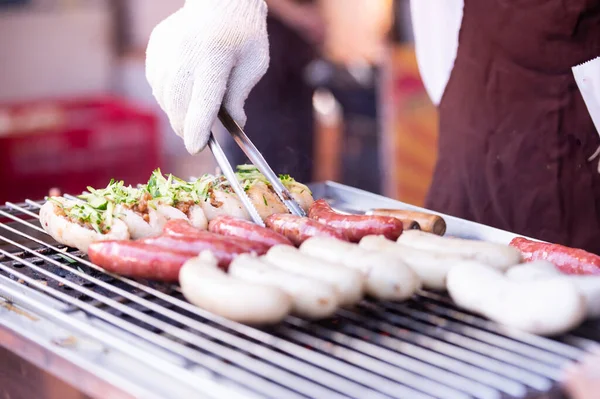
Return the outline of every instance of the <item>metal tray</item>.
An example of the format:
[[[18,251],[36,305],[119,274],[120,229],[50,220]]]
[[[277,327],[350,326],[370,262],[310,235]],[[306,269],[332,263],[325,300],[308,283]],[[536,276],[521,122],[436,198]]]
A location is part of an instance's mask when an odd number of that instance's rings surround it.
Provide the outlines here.
[[[331,320],[315,322],[289,317],[281,324],[270,328],[258,329],[223,320],[184,301],[177,286],[132,280],[99,271],[78,252],[64,249],[41,231],[37,221],[38,201],[0,206],[0,261],[0,343],[94,397],[105,397],[108,388],[89,382],[89,376],[95,376],[127,397],[160,398],[214,397],[219,398],[256,397],[281,398],[439,398],[444,399],[561,398],[558,384],[563,366],[578,359],[589,349],[596,346],[600,337],[598,324],[588,323],[572,333],[549,339],[510,330],[458,309],[443,293],[421,292],[410,301],[402,303],[364,301],[354,309],[343,309]],[[353,210],[386,207],[418,209],[397,201],[331,182],[310,185],[316,197],[328,198],[334,206]],[[447,216],[448,234],[506,243],[514,236],[510,233]],[[57,367],[57,358],[84,371],[73,375],[64,367]],[[29,349],[27,341],[43,349],[42,356]]]
[[[409,210],[426,212],[442,216],[445,220],[447,224],[447,230],[446,235],[464,238],[481,240],[505,244],[507,244],[517,235],[513,233],[455,217],[412,205],[382,196],[334,182],[328,181],[324,183],[310,185],[315,198],[325,198],[331,205],[340,210],[351,212],[364,212],[373,208],[385,208]]]

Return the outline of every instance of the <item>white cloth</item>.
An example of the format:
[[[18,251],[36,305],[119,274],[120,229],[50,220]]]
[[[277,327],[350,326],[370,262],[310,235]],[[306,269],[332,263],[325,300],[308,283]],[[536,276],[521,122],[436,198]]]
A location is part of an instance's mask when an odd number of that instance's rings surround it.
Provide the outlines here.
[[[159,105],[165,111],[176,134],[183,138],[187,151],[194,155],[205,148],[219,109],[222,104],[242,127],[246,121],[244,105],[250,92],[266,72],[269,64],[269,45],[266,27],[267,6],[264,0],[187,0],[183,7],[156,26],[151,35],[147,49],[146,76]]]
[[[453,68],[458,46],[458,37],[462,21],[464,0],[411,0],[411,15],[414,35],[416,55],[420,73],[427,92],[433,103],[438,106]]]

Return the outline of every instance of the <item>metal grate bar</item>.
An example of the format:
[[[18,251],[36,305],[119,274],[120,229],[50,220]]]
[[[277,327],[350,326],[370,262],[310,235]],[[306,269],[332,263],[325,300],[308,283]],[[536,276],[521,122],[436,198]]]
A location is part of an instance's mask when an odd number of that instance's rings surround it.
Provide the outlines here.
[[[402,312],[404,316],[378,309],[371,309],[377,317],[416,331],[422,334],[433,337],[480,354],[484,354],[506,363],[522,368],[524,370],[535,370],[550,378],[555,377],[558,371],[538,362],[533,361],[523,356],[495,346],[471,338],[465,335],[460,334],[461,330],[455,332],[450,329],[440,328],[444,327],[448,324],[448,320],[434,318],[429,320],[433,323],[431,324],[424,323],[418,320],[421,315],[416,312]],[[398,310],[383,304],[387,311],[389,309]]]
[[[0,263],[0,269],[16,276],[30,285],[77,307],[119,327],[128,332],[180,355],[193,362],[200,364],[213,371],[227,375],[232,379],[237,379],[240,384],[254,382],[253,388],[261,391],[265,394],[276,393],[276,397],[292,397],[288,391],[282,390],[279,386],[271,384],[264,380],[259,379],[253,374],[240,369],[231,367],[213,358],[204,356],[190,348],[171,341],[162,336],[147,331],[133,324],[111,315],[94,307],[60,293],[37,281],[19,272],[12,271],[6,266]],[[141,313],[136,316],[149,325],[160,328],[167,333],[174,335],[178,333],[177,329],[168,324],[155,320]],[[126,314],[135,314],[140,313],[131,310],[110,299],[104,298],[86,289],[79,289],[91,297],[110,305]],[[0,254],[17,261],[49,277],[51,273],[44,273],[31,262],[25,261],[1,249]],[[191,339],[192,343],[197,344],[201,348],[203,344],[210,348],[215,344],[203,339]],[[65,279],[57,278],[59,282],[72,287],[76,285]],[[220,347],[223,352],[230,352],[226,347]],[[322,391],[314,388],[314,392],[323,395]],[[254,367],[253,372],[262,372]],[[278,370],[270,367],[271,372]],[[187,338],[187,334],[178,334]]]
[[[549,354],[545,351],[575,360],[582,356],[583,351],[575,347],[563,344],[557,341],[545,339],[539,336],[508,328],[486,320],[480,317],[468,314],[463,311],[458,310],[449,298],[436,293],[421,291],[418,296],[427,301],[424,307],[427,311],[434,313],[441,317],[447,317],[456,321],[460,321],[487,331],[508,337],[530,346],[528,350],[534,350],[534,348],[540,348],[539,354]],[[441,306],[442,303],[445,307]]]
[[[515,386],[521,386],[526,385],[538,390],[542,390],[547,389],[550,384],[548,380],[529,372],[502,362],[491,357],[482,354],[474,353],[466,349],[411,331],[401,328],[391,323],[376,321],[370,319],[365,322],[372,330],[381,331],[392,337],[399,338],[403,343],[407,341],[423,347],[430,348],[438,353],[446,356],[480,368],[493,373],[499,378],[506,378],[512,379]],[[353,316],[345,315],[353,320],[361,316],[351,315]],[[511,385],[505,384],[504,388],[509,389]],[[485,379],[478,379],[481,383]],[[500,382],[504,384],[504,379]],[[423,354],[418,356],[422,358]]]
[[[337,332],[333,332],[321,327],[303,328],[304,322],[294,319],[293,323],[298,329],[282,327],[281,329],[286,335],[308,344],[313,341],[312,335],[325,337],[332,342],[341,345],[337,350],[339,356],[342,352],[347,361],[356,363],[390,378],[402,378],[403,383],[441,398],[453,398],[466,397],[462,391],[480,398],[497,398],[497,392],[471,380],[453,375],[438,369],[418,360],[409,358],[403,354],[393,353],[386,349],[371,343]],[[366,360],[363,356],[358,356],[355,352],[359,352],[368,356]]]
[[[413,341],[419,341],[424,347],[411,343],[411,339],[403,340],[399,339],[401,334],[396,333],[397,328],[389,325],[389,332],[381,330],[385,335],[379,334],[377,328],[370,330],[365,327],[356,326],[350,331],[344,328],[340,330],[355,337],[361,337],[396,352],[399,352],[416,359],[420,359],[438,367],[466,377],[472,381],[476,381],[513,396],[523,396],[527,389],[522,385],[502,376],[484,369],[489,359],[481,356],[480,368],[459,360],[453,351],[455,347],[441,342],[435,342],[425,343],[417,338]],[[368,327],[370,320],[349,311],[343,310],[338,313],[346,319]],[[473,355],[464,350],[464,356],[472,361]],[[395,355],[386,361],[397,362]],[[404,332],[413,336],[416,334]]]
[[[276,339],[272,336],[260,333],[260,331],[248,328],[248,327],[235,324],[237,331],[246,333],[253,332],[248,335],[254,338],[259,338],[265,343],[271,342],[273,344],[277,345],[278,349],[286,351],[294,355],[304,355],[305,360],[310,360],[316,364],[320,364],[330,370],[337,372],[342,375],[348,375],[349,372],[354,372],[361,371],[365,375],[364,371],[351,368],[348,365],[333,361],[330,357],[324,356],[308,351],[304,348]],[[169,300],[170,303],[181,306],[184,310],[189,311],[204,317],[208,314],[189,304],[158,292],[139,285],[135,283],[136,288],[141,288],[148,292],[155,294],[161,299]],[[80,258],[68,254],[68,256],[89,266],[101,270],[98,267]],[[353,384],[346,381],[347,388],[354,388],[354,393],[361,393],[365,388],[357,388]],[[60,252],[60,250],[45,243],[40,241],[40,244]],[[214,319],[225,324],[233,324],[230,322],[224,322],[215,316]],[[122,281],[133,282],[129,280],[118,276],[114,276]],[[394,386],[393,389],[397,392],[400,386]],[[36,226],[31,225],[24,222],[30,227],[35,228]],[[19,221],[18,217],[12,220]],[[187,324],[191,320],[186,320]],[[416,394],[411,391],[410,394]],[[39,205],[34,203],[38,207]]]
[[[194,328],[198,331],[225,342],[229,345],[233,345],[256,356],[277,361],[278,365],[289,369],[301,375],[310,375],[316,381],[338,389],[342,392],[348,394],[359,392],[373,394],[363,387],[336,376],[321,369],[317,370],[280,354],[263,346],[252,343],[187,317],[144,299],[88,275],[75,269],[70,268],[53,259],[38,253],[0,235],[0,240],[7,242],[48,262],[81,278],[93,283],[158,313],[182,324]],[[172,335],[189,343],[194,344],[205,349],[212,347],[218,351],[220,347],[210,342],[199,342],[182,329],[173,329],[170,325],[157,321],[138,311],[133,310],[114,301],[109,301],[93,292],[59,277],[58,281],[101,302],[114,307],[124,313],[137,318]],[[31,268],[53,279],[54,275],[36,266]],[[280,370],[265,370],[266,375],[272,377],[277,375]],[[0,223],[0,227],[17,234],[18,231]],[[291,381],[286,381],[287,385],[291,385]],[[236,352],[230,354],[238,356]]]
[[[466,324],[453,321],[449,321],[438,316],[415,309],[413,306],[407,306],[400,304],[385,304],[385,308],[435,325],[443,323],[445,328],[449,330],[495,346],[519,354],[531,359],[548,364],[559,366],[564,362],[564,358],[533,347],[490,332],[480,330]]]
[[[197,370],[213,382],[244,393],[252,392],[264,397],[285,398],[333,398],[337,397],[475,399],[523,398],[555,390],[563,365],[581,357],[586,349],[595,345],[593,329],[583,336],[577,332],[552,340],[508,329],[457,308],[447,297],[439,293],[421,292],[411,301],[402,303],[363,301],[355,309],[340,309],[334,318],[320,322],[309,322],[290,316],[280,325],[267,329],[257,329],[226,320],[185,302],[178,286],[134,280],[109,273],[88,261],[80,252],[72,251],[52,241],[37,222],[40,203],[28,200],[23,204],[7,203],[7,208],[0,208],[0,220],[12,221],[0,224],[0,295],[12,296],[85,334],[91,331],[100,340],[117,346],[126,353],[160,370],[167,365],[171,377],[189,383]],[[23,283],[70,306],[69,312],[58,311],[17,293],[5,285],[3,275]],[[157,349],[147,356],[134,342]],[[75,316],[81,311],[89,316],[83,320]],[[176,356],[162,362],[167,353]],[[123,345],[128,339],[135,345]]]

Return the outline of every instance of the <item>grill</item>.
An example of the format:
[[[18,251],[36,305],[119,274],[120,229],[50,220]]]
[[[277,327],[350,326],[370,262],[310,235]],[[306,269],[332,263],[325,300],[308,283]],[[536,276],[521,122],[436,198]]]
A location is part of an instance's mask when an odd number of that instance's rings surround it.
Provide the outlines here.
[[[132,280],[103,272],[78,252],[57,244],[38,227],[37,215],[41,202],[29,201],[19,204],[8,203],[0,209],[0,300],[28,310],[85,342],[95,342],[94,349],[78,347],[79,354],[131,392],[146,397],[203,397],[334,398],[438,398],[445,399],[540,398],[561,397],[558,387],[561,368],[595,346],[600,337],[600,325],[589,322],[570,334],[549,339],[510,330],[456,308],[445,294],[422,291],[406,303],[389,303],[366,300],[355,309],[339,311],[333,319],[315,323],[289,316],[281,325],[261,329],[253,328],[222,319],[191,305],[184,300],[178,286]],[[328,198],[333,205],[359,207],[409,207],[402,203],[333,183],[312,186],[316,196]],[[503,241],[510,236],[506,233],[447,216],[449,234],[465,236],[476,235]],[[8,322],[0,317],[0,325]]]

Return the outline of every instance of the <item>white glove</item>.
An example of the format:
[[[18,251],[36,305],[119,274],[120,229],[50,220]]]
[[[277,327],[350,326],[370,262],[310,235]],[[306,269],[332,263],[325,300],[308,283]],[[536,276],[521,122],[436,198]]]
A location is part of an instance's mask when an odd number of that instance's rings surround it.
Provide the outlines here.
[[[426,91],[434,104],[438,105],[443,94],[453,68],[458,46],[458,37],[463,15],[463,0],[411,0],[411,18],[413,27],[416,55],[420,72]]]
[[[221,103],[242,127],[246,121],[244,105],[250,92],[266,72],[269,64],[269,45],[266,27],[267,6],[264,0],[187,0],[183,7],[156,26],[151,35],[147,49],[146,76],[160,106],[165,111],[176,134],[183,138],[187,151],[194,155],[206,147]]]

